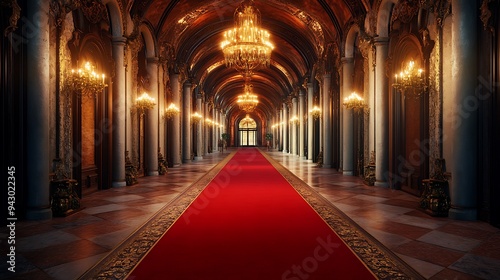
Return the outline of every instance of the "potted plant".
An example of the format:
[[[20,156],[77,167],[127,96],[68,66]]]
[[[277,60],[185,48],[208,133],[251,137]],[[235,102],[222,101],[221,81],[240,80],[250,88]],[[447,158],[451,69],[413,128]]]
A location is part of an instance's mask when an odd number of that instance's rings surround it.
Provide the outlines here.
[[[266,133],[265,138],[267,143],[267,147],[268,151],[270,149],[273,137],[272,133]]]
[[[229,140],[229,134],[227,133],[223,133],[221,134],[221,138],[222,152],[227,146],[227,144]]]

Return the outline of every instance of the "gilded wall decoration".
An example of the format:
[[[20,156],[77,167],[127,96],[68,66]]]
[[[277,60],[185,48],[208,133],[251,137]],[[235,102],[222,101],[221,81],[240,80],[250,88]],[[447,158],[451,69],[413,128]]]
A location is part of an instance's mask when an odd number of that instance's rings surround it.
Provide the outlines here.
[[[3,6],[9,7],[12,9],[12,13],[10,17],[9,18],[9,25],[4,31],[4,36],[6,37],[17,29],[17,23],[20,18],[21,10],[20,6],[18,5],[16,0],[2,0],[1,2],[0,0],[0,5]]]

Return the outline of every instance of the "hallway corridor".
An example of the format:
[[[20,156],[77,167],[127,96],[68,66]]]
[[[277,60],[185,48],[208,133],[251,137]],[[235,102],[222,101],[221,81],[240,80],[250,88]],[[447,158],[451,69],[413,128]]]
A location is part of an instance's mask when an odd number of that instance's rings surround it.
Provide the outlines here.
[[[332,169],[318,168],[312,163],[288,154],[274,151],[267,153],[318,192],[427,279],[493,279],[500,274],[500,230],[482,222],[465,222],[442,218],[434,218],[417,209],[419,198],[401,191],[367,186],[357,177],[344,176]],[[71,216],[44,221],[25,221],[16,223],[16,279],[76,279],[110,252],[160,209],[171,201],[223,159],[229,152],[208,154],[201,160],[170,169],[166,175],[140,178],[139,183],[133,186],[103,190],[88,195],[82,199],[82,209]],[[9,279],[12,275],[8,273],[4,262],[0,279]],[[1,240],[7,240],[7,233],[4,228]],[[2,241],[2,250],[6,250],[7,244]]]

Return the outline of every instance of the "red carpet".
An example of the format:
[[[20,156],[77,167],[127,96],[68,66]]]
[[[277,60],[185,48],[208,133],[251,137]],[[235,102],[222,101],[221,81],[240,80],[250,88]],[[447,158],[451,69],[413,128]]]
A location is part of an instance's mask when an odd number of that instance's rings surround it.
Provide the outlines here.
[[[128,276],[128,279],[260,279],[375,279],[373,275],[332,230],[290,185],[257,149],[241,149],[234,156],[186,210]]]

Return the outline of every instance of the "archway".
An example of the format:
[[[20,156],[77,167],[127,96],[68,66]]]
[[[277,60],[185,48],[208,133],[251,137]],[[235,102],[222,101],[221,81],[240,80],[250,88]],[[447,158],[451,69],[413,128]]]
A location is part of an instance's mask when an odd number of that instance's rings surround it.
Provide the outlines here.
[[[238,146],[256,146],[257,144],[257,125],[256,121],[247,114],[246,117],[240,120],[238,126]]]

